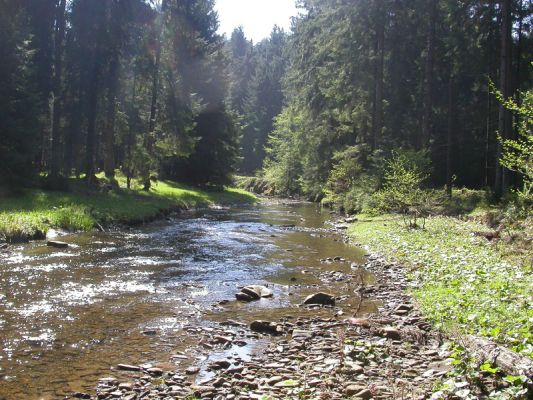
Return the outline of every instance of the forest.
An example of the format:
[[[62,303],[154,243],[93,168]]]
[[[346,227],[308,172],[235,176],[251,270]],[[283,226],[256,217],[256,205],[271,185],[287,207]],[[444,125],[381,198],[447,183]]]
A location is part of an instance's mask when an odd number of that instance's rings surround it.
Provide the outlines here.
[[[533,239],[533,0],[297,0],[289,30],[274,24],[269,36],[254,43],[240,25],[229,34],[221,32],[216,0],[0,0],[0,349],[13,349],[15,356],[0,353],[0,380],[14,376],[0,398],[34,398],[43,381],[19,385],[21,361],[54,329],[36,322],[27,329],[31,349],[21,349],[17,329],[26,316],[11,320],[8,313],[64,297],[47,277],[41,287],[45,299],[20,295],[34,284],[11,285],[24,268],[13,254],[24,254],[37,275],[60,269],[51,260],[57,248],[67,249],[57,256],[80,275],[61,276],[75,286],[89,282],[100,302],[143,286],[120,268],[123,255],[97,247],[106,242],[132,251],[127,265],[158,282],[145,291],[151,296],[179,292],[187,301],[172,306],[196,305],[186,315],[219,311],[232,302],[219,298],[238,282],[237,301],[280,297],[279,306],[268,305],[262,319],[250,321],[257,309],[231,309],[242,321],[230,325],[264,335],[303,337],[322,351],[329,339],[342,361],[335,371],[319,370],[313,386],[308,385],[307,369],[270,382],[276,398],[335,398],[527,399],[533,391],[533,327],[531,246]],[[171,397],[175,386],[193,390],[194,398],[212,398],[244,385],[237,378],[213,388],[208,396],[161,369],[146,366],[121,348],[120,357],[110,352],[89,367],[92,380],[108,355],[120,370],[151,375],[147,398],[157,398],[155,384]],[[189,333],[203,346],[179,347],[178,357],[207,358],[205,348],[227,349],[252,337],[210,326],[200,317]],[[179,324],[152,329],[150,318],[168,316],[161,306],[168,298],[151,298],[144,314],[131,311],[137,318],[101,322],[91,333],[124,323],[124,329],[156,340]],[[327,319],[302,318],[296,330],[288,317],[274,323],[272,309],[293,310],[308,303],[301,294],[319,285],[336,296],[321,292],[320,312],[335,310]],[[418,376],[413,388],[391,378],[394,363]],[[108,381],[102,398],[131,395],[131,387]],[[75,393],[92,399],[88,386],[66,388],[50,385],[56,396]],[[370,371],[379,383],[366,385],[366,376],[353,383],[342,370]],[[451,359],[454,367],[441,371],[417,353],[418,347],[437,362]],[[84,273],[108,265],[113,288],[106,292],[105,273]],[[252,365],[262,377],[258,388],[278,376]],[[311,366],[313,358],[299,347],[290,351]],[[282,357],[293,339],[274,358],[275,365],[294,363]],[[374,299],[382,319],[363,311]],[[209,367],[210,372],[224,370],[235,361]],[[82,314],[83,332],[94,321]],[[196,376],[199,370],[187,364],[186,375]],[[375,288],[364,279],[367,271],[378,284]],[[47,240],[45,256],[39,248],[38,240]],[[339,382],[329,383],[330,374],[339,374]],[[247,389],[251,396],[256,384],[248,380]],[[212,304],[194,303],[204,295]],[[204,328],[208,339],[194,336]],[[293,266],[312,269],[296,273]],[[82,381],[77,375],[62,380]],[[339,337],[328,337],[334,327]],[[90,310],[107,316],[107,310]]]
[[[275,27],[269,37],[256,44],[246,39],[242,28],[236,28],[229,38],[217,33],[218,22],[213,0],[148,2],[140,0],[106,1],[2,0],[2,78],[1,178],[4,186],[35,184],[35,177],[42,177],[51,188],[64,186],[64,177],[82,177],[90,184],[95,182],[95,173],[102,171],[113,182],[116,169],[130,180],[141,180],[145,189],[150,188],[150,177],[162,177],[198,185],[229,184],[232,174],[264,176],[275,193],[301,195],[313,199],[347,203],[347,210],[360,210],[365,196],[381,186],[384,162],[398,148],[427,163],[430,186],[486,188],[497,198],[530,182],[531,177],[504,167],[500,161],[505,140],[517,140],[531,146],[530,137],[519,134],[520,123],[528,123],[532,77],[531,1],[490,1],[301,1],[290,33]],[[526,108],[525,116],[506,105],[506,99]]]

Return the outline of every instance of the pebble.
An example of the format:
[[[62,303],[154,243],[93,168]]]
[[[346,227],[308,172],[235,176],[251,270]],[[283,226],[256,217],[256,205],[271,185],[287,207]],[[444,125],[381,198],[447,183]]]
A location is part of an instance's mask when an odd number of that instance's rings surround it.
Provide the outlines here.
[[[187,326],[185,332],[197,338],[199,343],[188,356],[179,354],[170,358],[192,359],[196,356],[210,361],[187,367],[180,367],[174,372],[165,373],[159,368],[157,374],[149,373],[154,367],[141,366],[149,375],[136,379],[134,384],[120,383],[114,378],[104,378],[98,382],[97,395],[102,399],[108,399],[119,390],[146,400],[181,398],[191,398],[223,400],[243,400],[270,398],[297,398],[301,394],[304,398],[340,400],[345,398],[385,400],[393,398],[393,388],[406,381],[419,398],[430,398],[432,384],[447,371],[446,362],[447,352],[441,349],[440,337],[412,306],[411,299],[398,282],[403,282],[402,270],[378,257],[371,257],[364,267],[376,273],[379,284],[364,287],[359,293],[383,301],[379,314],[342,318],[344,314],[353,315],[349,305],[354,302],[349,297],[337,304],[349,291],[353,297],[355,279],[359,276],[356,272],[324,271],[317,275],[324,285],[338,297],[323,291],[315,293],[334,299],[327,307],[320,307],[320,303],[305,309],[287,309],[286,315],[270,320],[255,319],[249,326],[242,321],[224,320],[217,327]],[[267,345],[264,351],[249,357],[240,356],[234,352],[238,345],[254,344],[258,339]],[[193,381],[202,368],[210,370],[208,377],[201,382]],[[209,360],[211,351],[223,351],[225,359]],[[333,292],[332,284],[347,286],[342,292]],[[276,335],[275,338],[258,334]],[[296,295],[300,286],[294,286]]]

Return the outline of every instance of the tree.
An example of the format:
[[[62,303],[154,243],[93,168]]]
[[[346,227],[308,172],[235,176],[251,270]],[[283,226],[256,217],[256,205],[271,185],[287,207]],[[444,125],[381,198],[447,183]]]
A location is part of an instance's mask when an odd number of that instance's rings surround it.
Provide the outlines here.
[[[21,180],[30,177],[34,171],[32,166],[38,155],[39,130],[38,109],[39,100],[36,94],[35,63],[29,43],[31,29],[28,25],[23,2],[11,0],[0,0],[0,60],[0,85],[2,89],[0,93],[0,186],[9,185],[22,185]]]
[[[512,71],[511,67],[512,55],[512,0],[502,0],[501,5],[501,23],[500,68],[499,85],[502,96],[506,99],[511,95],[511,77]],[[504,141],[511,138],[512,122],[512,116],[511,111],[502,104],[500,104],[498,122],[498,131]],[[498,164],[496,167],[494,190],[497,197],[501,196],[508,186],[508,174]],[[496,159],[500,160],[502,156],[502,145],[498,142],[496,154]]]
[[[262,41],[255,46],[253,51],[254,71],[249,80],[243,104],[243,137],[242,141],[243,149],[241,171],[248,173],[253,173],[261,168],[265,155],[264,148],[266,144],[268,135],[273,131],[273,120],[282,110],[284,96],[282,90],[282,80],[286,70],[286,58],[284,54],[287,38],[286,32],[274,26],[269,38]]]
[[[57,7],[57,13],[54,40],[54,65],[53,98],[52,133],[52,147],[51,145],[52,160],[50,173],[52,177],[57,178],[60,173],[62,157],[61,131],[60,127],[62,112],[61,108],[62,104],[63,89],[62,87],[64,39],[66,26],[66,0],[59,0]]]
[[[520,117],[517,123],[517,129],[519,136],[517,139],[507,139],[502,136],[499,137],[502,148],[502,158],[499,160],[502,167],[519,174],[522,181],[521,187],[516,191],[520,199],[529,205],[533,204],[533,90],[525,91],[520,96],[522,101],[520,105],[510,97],[505,98],[502,93],[493,86],[493,90],[503,107],[512,112],[514,112]]]

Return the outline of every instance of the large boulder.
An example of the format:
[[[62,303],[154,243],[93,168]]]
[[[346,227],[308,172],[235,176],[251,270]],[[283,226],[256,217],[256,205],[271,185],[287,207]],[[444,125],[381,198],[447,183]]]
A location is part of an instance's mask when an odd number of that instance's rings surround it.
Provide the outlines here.
[[[320,292],[310,295],[304,300],[303,304],[308,305],[326,305],[335,306],[335,298],[333,295],[322,292]]]

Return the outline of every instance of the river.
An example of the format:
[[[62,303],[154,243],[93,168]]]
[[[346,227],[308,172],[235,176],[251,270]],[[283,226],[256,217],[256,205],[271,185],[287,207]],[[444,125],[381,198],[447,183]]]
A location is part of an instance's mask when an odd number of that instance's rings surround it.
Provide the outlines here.
[[[138,364],[147,363],[168,368],[176,368],[176,361],[168,354],[185,354],[190,363],[201,364],[206,357],[187,331],[196,326],[210,327],[225,319],[232,319],[247,323],[256,318],[268,319],[283,311],[301,312],[298,305],[306,295],[318,290],[320,282],[312,272],[344,270],[349,272],[351,263],[362,263],[365,251],[345,243],[326,223],[331,216],[312,204],[268,201],[253,206],[185,212],[177,216],[132,229],[118,232],[71,234],[59,238],[71,245],[66,249],[49,248],[42,240],[18,246],[0,256],[0,399],[55,399],[76,391],[92,392],[97,378],[114,374],[110,368],[120,363]],[[274,298],[250,303],[235,302],[234,295],[245,284],[262,284],[274,290]],[[241,349],[242,353],[259,351],[261,343],[249,343]],[[329,290],[349,292],[345,282],[333,283]],[[319,260],[342,255],[346,262],[323,262]],[[369,300],[363,308],[371,310],[377,306]],[[372,276],[362,271],[362,278],[372,281]]]

